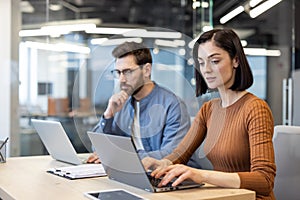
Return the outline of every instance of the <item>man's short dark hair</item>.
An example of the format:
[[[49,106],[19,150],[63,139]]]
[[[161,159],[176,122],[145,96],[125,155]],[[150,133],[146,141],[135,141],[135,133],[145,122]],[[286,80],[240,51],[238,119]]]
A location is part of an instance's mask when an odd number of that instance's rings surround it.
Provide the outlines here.
[[[112,52],[112,55],[116,58],[120,58],[124,57],[128,55],[132,55],[135,57],[137,65],[142,65],[148,63],[152,64],[152,56],[149,48],[148,48],[141,43],[131,42],[124,42],[116,47]]]

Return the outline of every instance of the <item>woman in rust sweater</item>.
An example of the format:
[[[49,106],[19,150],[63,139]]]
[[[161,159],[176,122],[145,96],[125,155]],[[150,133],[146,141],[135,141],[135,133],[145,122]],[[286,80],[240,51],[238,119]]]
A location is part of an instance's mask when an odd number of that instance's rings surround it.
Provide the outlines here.
[[[239,38],[234,31],[227,29],[213,29],[213,30],[203,33],[196,42],[193,49],[193,56],[195,64],[196,88],[196,96],[206,93],[208,89],[217,89],[221,98],[214,99],[204,104],[196,116],[191,127],[185,137],[174,151],[163,159],[159,160],[148,157],[142,161],[146,169],[153,168],[152,176],[158,177],[165,175],[160,184],[165,185],[175,177],[179,178],[173,183],[173,187],[186,179],[191,179],[196,182],[200,183],[204,182],[223,187],[236,188],[243,188],[255,191],[257,199],[275,199],[273,192],[274,180],[276,172],[272,139],[273,133],[273,116],[266,102],[246,91],[253,83],[253,77]],[[213,166],[213,170],[208,170],[192,168],[184,165],[205,139],[204,151]]]

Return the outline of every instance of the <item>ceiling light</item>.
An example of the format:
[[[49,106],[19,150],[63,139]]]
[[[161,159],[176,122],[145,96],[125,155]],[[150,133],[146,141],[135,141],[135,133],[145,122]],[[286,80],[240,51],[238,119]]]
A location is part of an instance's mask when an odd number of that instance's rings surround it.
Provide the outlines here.
[[[159,52],[159,48],[153,48],[153,52],[154,54],[158,54]]]
[[[209,3],[207,2],[202,2],[201,5],[202,8],[209,8]]]
[[[101,28],[96,28],[86,29],[85,31],[86,33],[101,34],[112,34],[112,35],[116,34],[120,34],[126,37],[133,37],[152,38],[181,38],[182,34],[180,32],[162,31],[147,31],[146,29],[142,29],[122,28],[115,28],[103,27],[99,27]]]
[[[244,48],[244,51],[246,55],[259,56],[280,56],[281,54],[280,50],[268,50],[264,48]]]
[[[102,45],[106,40],[107,42],[108,38],[93,38],[95,39],[91,39],[91,41],[90,41],[92,45]]]
[[[136,30],[137,29],[123,28],[115,28],[103,27],[99,27],[101,28],[96,28],[86,29],[85,31],[86,33],[95,34],[123,34],[130,31]]]
[[[19,31],[19,36],[22,37],[29,37],[40,36],[44,36],[59,37],[60,35],[64,35],[69,33],[69,31],[65,31],[63,32],[62,30],[59,32],[55,30],[44,30],[38,29],[35,29],[31,30],[23,30]]]
[[[247,46],[247,44],[248,44],[246,40],[241,40],[241,43],[243,47]]]
[[[259,4],[259,3],[263,1],[264,0],[250,0],[249,5],[250,7],[254,7]]]
[[[195,9],[199,7],[206,8],[210,7],[209,6],[209,3],[207,2],[193,1],[192,8]]]
[[[186,50],[184,48],[180,48],[178,51],[179,55],[184,56],[186,54]]]
[[[213,27],[209,25],[207,26],[203,26],[202,29],[203,32],[206,32],[213,29]]]
[[[62,5],[60,4],[50,4],[49,7],[50,10],[53,11],[58,11],[62,9]]]
[[[65,32],[80,31],[84,31],[90,29],[96,28],[96,25],[91,23],[89,24],[76,24],[60,25],[55,25],[45,26],[41,27],[41,30],[50,31],[54,31],[54,30],[58,32]]]
[[[71,24],[73,25],[69,25],[45,26],[40,29],[26,30],[22,30],[19,32],[19,36],[22,37],[41,36],[47,36],[58,37],[61,35],[65,35],[71,33],[69,32],[78,31],[83,31],[87,29],[91,29],[96,28],[96,25],[94,24]]]
[[[101,21],[100,19],[82,19],[80,20],[70,20],[60,21],[48,22],[43,25],[40,29],[25,30],[21,30],[19,33],[20,38],[21,37],[40,36],[49,36],[54,37],[52,36],[58,37],[62,35],[68,34],[73,31],[83,31],[92,29],[96,29],[96,25],[100,25]]]
[[[33,13],[34,12],[34,8],[30,3],[29,1],[21,1],[20,4],[21,12],[26,13]]]
[[[269,0],[265,2],[256,7],[249,11],[249,14],[251,18],[254,18],[258,16],[269,9],[277,4],[283,0]]]
[[[236,8],[224,16],[220,19],[220,23],[223,24],[230,20],[236,16],[241,13],[245,10],[243,6],[240,6]]]
[[[183,40],[167,40],[157,39],[153,42],[157,45],[162,46],[172,47],[176,47],[185,46],[186,42]]]
[[[148,31],[144,29],[135,29],[134,31],[130,31],[123,34],[124,36],[129,37],[135,37],[152,38],[173,38],[175,39],[183,37],[181,36],[183,35],[179,32],[167,31]]]
[[[188,43],[188,47],[191,49],[193,49],[194,45],[198,39],[200,37],[198,36],[196,37],[191,41]]]
[[[155,44],[159,46],[173,47],[177,48],[175,47],[183,46],[185,45],[185,41],[183,40],[168,40],[156,39],[154,42]]]
[[[200,5],[201,5],[199,1],[194,1],[192,5],[193,9],[197,9],[195,8],[200,7]]]
[[[107,40],[100,44],[102,46],[112,46],[121,44],[125,42],[134,42],[141,43],[143,41],[142,38],[120,38],[116,39],[111,39]]]
[[[56,26],[69,25],[88,24],[94,24],[98,26],[102,23],[102,20],[98,18],[91,18],[89,19],[83,19],[69,20],[53,21],[44,23],[43,25],[46,26]]]
[[[88,54],[90,53],[90,49],[87,47],[77,45],[62,43],[55,44],[43,43],[38,42],[26,41],[24,45],[30,48],[44,50],[60,52],[70,52],[79,53]]]
[[[175,38],[174,43],[177,44],[179,46],[185,46],[186,43],[185,40],[176,40]]]

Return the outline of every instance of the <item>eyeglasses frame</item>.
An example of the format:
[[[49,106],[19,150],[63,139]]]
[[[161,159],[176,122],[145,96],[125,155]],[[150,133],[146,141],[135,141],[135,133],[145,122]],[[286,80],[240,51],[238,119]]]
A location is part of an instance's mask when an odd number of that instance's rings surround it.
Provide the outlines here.
[[[114,78],[119,79],[122,73],[127,79],[130,75],[131,76],[132,73],[138,69],[142,69],[142,67],[146,64],[141,64],[143,65],[139,65],[135,68],[128,68],[121,70],[115,69],[111,70],[111,72],[114,77]]]

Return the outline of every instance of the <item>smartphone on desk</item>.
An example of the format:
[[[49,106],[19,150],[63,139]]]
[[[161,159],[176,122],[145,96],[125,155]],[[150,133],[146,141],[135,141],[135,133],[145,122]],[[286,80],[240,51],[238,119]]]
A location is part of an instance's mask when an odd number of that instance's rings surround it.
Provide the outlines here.
[[[85,192],[84,194],[86,197],[92,200],[120,200],[146,200],[146,199],[138,195],[132,193],[126,190],[122,189],[114,189],[112,190],[95,191]]]

